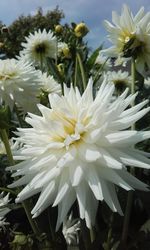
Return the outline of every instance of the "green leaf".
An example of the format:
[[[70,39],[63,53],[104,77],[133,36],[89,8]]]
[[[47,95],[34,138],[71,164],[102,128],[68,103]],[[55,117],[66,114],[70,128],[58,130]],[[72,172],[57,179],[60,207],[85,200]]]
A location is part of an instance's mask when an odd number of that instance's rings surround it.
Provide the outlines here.
[[[93,66],[94,65],[98,55],[99,55],[99,51],[102,49],[102,45],[98,47],[92,54],[89,58],[87,62],[87,66],[89,70],[91,70]]]

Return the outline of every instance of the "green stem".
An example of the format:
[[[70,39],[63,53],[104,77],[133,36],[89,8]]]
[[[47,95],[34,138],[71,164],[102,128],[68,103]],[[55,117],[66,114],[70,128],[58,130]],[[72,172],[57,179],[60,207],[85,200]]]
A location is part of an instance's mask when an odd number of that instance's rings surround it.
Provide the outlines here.
[[[2,140],[5,146],[6,151],[8,158],[8,162],[9,160],[10,165],[15,165],[15,164],[12,154],[11,149],[10,147],[8,138],[7,133],[5,129],[0,129],[0,132]],[[28,206],[27,202],[22,202],[22,204],[26,213],[28,219],[32,229],[34,233],[38,238],[39,236],[39,232],[34,222],[31,217],[31,216]]]
[[[106,249],[109,250],[111,249],[111,245],[112,233],[112,225],[114,217],[113,216],[113,212],[110,217],[109,226],[108,234],[107,238]]]
[[[108,57],[102,65],[100,65],[100,67],[97,72],[95,76],[93,81],[94,83],[95,84],[98,80],[100,77],[100,72],[103,72],[103,69],[109,58]]]
[[[0,191],[8,192],[12,194],[12,195],[16,195],[16,192],[8,188],[2,187],[0,187]]]
[[[74,83],[74,89],[77,85],[77,79],[78,65],[78,59],[76,55],[75,66],[75,70]]]
[[[124,249],[126,249],[126,245],[128,234],[130,220],[132,204],[133,200],[133,192],[132,190],[128,192],[128,195],[126,208],[125,212],[123,228],[121,240],[122,242],[123,247],[124,245]],[[134,58],[132,58],[131,67],[132,84],[131,85],[131,94],[134,95],[135,93],[135,70],[136,72],[135,67],[135,62]],[[134,170],[132,167],[130,170],[130,173],[134,175]],[[131,127],[131,130],[134,130],[135,129],[135,125],[134,123]],[[136,104],[135,103],[133,100],[132,107]]]
[[[11,150],[9,143],[8,137],[7,134],[6,129],[0,129],[0,131],[1,137],[5,147],[9,163],[11,164],[9,165],[14,165],[15,163],[13,159],[12,153]]]
[[[76,55],[78,60],[81,73],[82,78],[83,88],[85,91],[87,83],[84,69],[82,61],[79,52],[78,54],[78,51]]]
[[[20,114],[17,106],[16,105],[15,103],[14,108],[14,112],[15,112],[18,119],[18,120],[20,127],[23,127],[24,123],[23,125],[23,120],[21,119],[21,115]]]

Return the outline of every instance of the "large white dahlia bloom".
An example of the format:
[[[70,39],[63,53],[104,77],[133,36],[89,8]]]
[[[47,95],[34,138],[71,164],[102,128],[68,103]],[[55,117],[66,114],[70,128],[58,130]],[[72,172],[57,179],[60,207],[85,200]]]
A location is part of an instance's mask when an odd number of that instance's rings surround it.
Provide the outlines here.
[[[15,103],[20,106],[22,107],[25,112],[29,112],[27,111],[33,112],[37,109],[36,104],[38,100],[36,96],[40,91],[40,82],[37,76],[38,72],[28,63],[21,60],[20,61],[15,59],[8,59],[4,60],[0,60],[0,103],[5,102],[12,110]]]
[[[49,95],[50,109],[40,104],[38,106],[42,116],[31,114],[26,118],[26,122],[31,125],[31,128],[19,128],[17,133],[18,137],[16,140],[22,143],[23,147],[16,151],[15,155],[15,159],[25,160],[7,169],[14,170],[13,177],[20,176],[10,187],[24,186],[23,190],[18,194],[17,203],[40,192],[39,199],[31,212],[34,218],[50,205],[58,206],[58,214],[57,229],[62,222],[75,200],[77,199],[79,207],[80,217],[85,220],[89,229],[94,222],[98,205],[98,201],[104,200],[113,211],[122,213],[116,193],[115,184],[127,190],[137,189],[146,190],[147,186],[133,176],[127,171],[126,166],[148,168],[150,168],[150,161],[147,157],[147,153],[140,151],[134,147],[135,144],[150,137],[150,132],[130,131],[130,126],[148,112],[149,108],[140,109],[147,103],[147,100],[133,107],[129,107],[137,95],[131,95],[127,96],[128,89],[112,103],[112,97],[114,90],[114,84],[106,84],[108,78],[105,78],[97,94],[95,99],[93,99],[93,90],[92,81],[90,80],[86,89],[82,96],[77,87],[76,89],[64,87],[64,96],[60,96],[55,94]]]
[[[22,43],[23,49],[20,53],[20,56],[31,63],[38,64],[45,61],[48,58],[54,58],[55,60],[57,53],[57,45],[56,38],[51,31],[46,32],[45,28],[42,32],[39,28],[39,30],[34,32],[33,35],[31,32],[28,37],[25,37],[26,40],[27,41]]]
[[[114,10],[112,13],[112,20],[113,24],[106,20],[104,22],[106,29],[109,33],[108,37],[111,42],[112,42],[113,46],[105,50],[103,50],[104,53],[112,57],[122,57],[126,58],[133,57],[136,59],[136,67],[138,71],[142,74],[150,68],[150,12],[149,12],[145,14],[144,11],[144,7],[141,8],[138,13],[134,16],[133,15],[131,11],[127,5],[123,5],[122,11],[120,17]]]

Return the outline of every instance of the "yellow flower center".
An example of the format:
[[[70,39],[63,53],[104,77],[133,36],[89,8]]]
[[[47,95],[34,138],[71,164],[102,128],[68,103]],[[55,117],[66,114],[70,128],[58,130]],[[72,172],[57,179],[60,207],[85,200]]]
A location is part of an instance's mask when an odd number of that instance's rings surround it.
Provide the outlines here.
[[[10,72],[12,73],[8,73],[0,74],[0,80],[3,81],[9,80],[15,77],[16,76],[16,72]]]
[[[83,121],[77,121],[77,119],[68,117],[63,114],[65,113],[61,113],[53,112],[52,114],[52,118],[57,124],[57,122],[60,124],[61,130],[59,131],[58,132],[56,128],[55,134],[52,135],[52,141],[57,142],[62,142],[64,143],[64,147],[69,148],[69,146],[73,144],[76,145],[83,141],[83,136],[84,136],[86,132],[85,126],[89,123],[90,118],[86,116],[81,120]]]

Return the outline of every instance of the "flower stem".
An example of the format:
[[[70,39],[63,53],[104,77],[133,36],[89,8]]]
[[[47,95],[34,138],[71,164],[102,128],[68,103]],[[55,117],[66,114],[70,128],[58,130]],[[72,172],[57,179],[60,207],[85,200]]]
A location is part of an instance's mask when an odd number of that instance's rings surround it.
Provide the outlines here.
[[[5,147],[9,163],[12,165],[16,164],[15,163],[13,159],[12,153],[10,147],[8,138],[7,134],[6,129],[0,129],[0,131],[1,137]]]
[[[111,249],[111,245],[112,235],[112,228],[113,218],[114,220],[113,212],[110,217],[109,226],[108,234],[107,239],[106,245],[106,249],[109,250]]]
[[[9,143],[8,137],[7,134],[6,129],[0,129],[0,134],[5,147],[9,163],[11,164],[9,165],[13,165],[15,164],[12,154],[11,149]],[[22,202],[22,204],[26,213],[28,219],[32,229],[34,233],[38,238],[39,236],[39,232],[35,223],[32,219],[31,216],[28,206],[27,202]]]
[[[84,69],[80,54],[77,52],[76,56],[77,54],[77,57],[79,64],[80,69],[82,78],[83,88],[85,91],[87,83]]]
[[[77,79],[78,65],[78,59],[76,55],[75,64],[75,69],[74,82],[74,89],[77,85]]]
[[[121,239],[122,245],[123,247],[124,245],[124,249],[126,249],[126,245],[128,234],[130,220],[132,204],[133,200],[133,192],[132,190],[128,192],[128,196],[127,201],[125,213],[124,220],[122,235]],[[131,67],[131,74],[132,80],[131,89],[131,93],[132,95],[135,94],[135,62],[134,58],[132,58]],[[134,175],[134,170],[132,167],[130,170],[130,173]],[[131,127],[131,130],[134,130],[135,129],[135,125],[134,123]],[[135,104],[135,101],[133,101],[132,106],[132,108]]]

